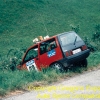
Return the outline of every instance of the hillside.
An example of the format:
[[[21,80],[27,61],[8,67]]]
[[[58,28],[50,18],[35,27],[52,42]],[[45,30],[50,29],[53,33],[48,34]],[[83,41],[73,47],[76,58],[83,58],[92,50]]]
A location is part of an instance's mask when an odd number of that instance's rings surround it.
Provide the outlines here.
[[[44,36],[48,34],[48,35],[52,36],[52,35],[66,31],[68,31],[72,30],[72,27],[75,27],[79,25],[79,33],[83,38],[83,36],[87,36],[89,37],[94,33],[94,29],[95,25],[99,24],[100,18],[100,0],[0,0],[0,44],[0,55],[6,55],[10,49],[13,49],[26,48],[31,45],[32,45],[32,39],[40,35],[42,35]]]
[[[19,90],[24,90],[28,84],[40,81],[41,82],[42,81],[43,83],[48,82],[46,83],[51,83],[60,79],[65,79],[65,77],[70,77],[76,73],[81,73],[84,71],[94,69],[100,64],[100,34],[100,0],[0,0],[0,95],[3,96],[7,94],[12,91]],[[51,36],[60,33],[77,29],[78,33],[85,41],[89,49],[91,50],[90,55],[87,59],[88,61],[88,65],[86,69],[82,68],[78,66],[72,68],[67,72],[61,73],[55,70],[47,68],[49,69],[44,69],[39,73],[35,71],[34,70],[30,72],[26,71],[20,71],[16,69],[16,66],[20,63],[21,57],[23,54],[25,49],[29,47],[29,46],[33,44],[32,40],[38,36],[42,35],[43,36],[47,35]],[[94,39],[92,38],[90,37],[94,37]]]

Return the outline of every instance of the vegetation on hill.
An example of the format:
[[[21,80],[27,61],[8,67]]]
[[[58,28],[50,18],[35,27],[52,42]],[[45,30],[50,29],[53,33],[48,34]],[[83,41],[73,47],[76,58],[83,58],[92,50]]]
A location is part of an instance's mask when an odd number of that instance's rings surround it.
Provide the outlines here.
[[[0,55],[6,55],[10,49],[13,49],[26,48],[33,44],[32,42],[33,38],[34,38],[40,35],[44,36],[46,35],[50,35],[50,36],[67,31],[69,31],[78,26],[79,26],[79,32],[80,36],[84,36],[91,37],[91,35],[95,33],[94,27],[99,24],[100,14],[100,8],[99,10],[100,1],[98,0],[95,1],[93,0],[69,0],[27,0],[0,0],[0,47],[3,49],[0,49]]]
[[[33,44],[32,40],[38,36],[42,35],[43,36],[47,35],[51,36],[60,33],[73,30],[77,32],[84,40],[88,46],[88,47],[91,51],[91,54],[88,59],[88,63],[89,63],[88,67],[95,66],[99,64],[100,52],[99,53],[100,47],[100,21],[100,6],[100,0],[0,0],[0,95],[4,95],[9,91],[11,91],[17,89],[21,89],[30,82],[41,80],[51,82],[55,80],[59,79],[58,76],[60,77],[68,75],[70,73],[60,73],[55,71],[47,70],[40,73],[34,72],[35,71],[28,73],[30,72],[20,71],[16,70],[16,66],[20,61],[23,54],[28,47]],[[74,69],[74,72],[79,72],[79,73],[84,69]]]

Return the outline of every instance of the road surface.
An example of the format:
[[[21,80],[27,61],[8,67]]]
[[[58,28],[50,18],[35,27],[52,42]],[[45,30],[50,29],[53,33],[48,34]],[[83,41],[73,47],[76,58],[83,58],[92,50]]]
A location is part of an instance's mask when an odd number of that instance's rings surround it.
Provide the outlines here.
[[[18,95],[6,98],[1,99],[4,100],[100,100],[100,69],[98,70],[97,70],[86,73],[80,75],[76,75],[76,76],[69,79],[64,80],[63,82],[57,83],[47,87],[42,87],[36,88],[38,87],[34,88],[33,86],[31,86],[28,88],[34,91],[32,91]],[[33,90],[34,89],[36,90]]]

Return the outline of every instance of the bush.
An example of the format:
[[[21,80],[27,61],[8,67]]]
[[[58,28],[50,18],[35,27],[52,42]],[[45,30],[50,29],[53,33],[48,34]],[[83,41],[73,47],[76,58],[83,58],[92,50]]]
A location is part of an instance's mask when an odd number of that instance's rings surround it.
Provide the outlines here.
[[[92,39],[91,39],[96,49],[96,50],[100,50],[100,24],[99,24],[95,26],[95,32],[96,33],[92,34]]]
[[[79,25],[76,26],[72,25],[71,24],[71,29],[77,33],[78,33],[80,29]]]
[[[1,61],[0,64],[0,69],[3,70],[12,70],[12,71],[16,70],[16,66],[19,64],[22,59],[22,56],[26,49],[10,49],[7,54],[6,56],[0,56]]]
[[[92,44],[94,44],[89,38],[85,37],[84,36],[84,41],[88,48],[88,50],[89,48],[91,52],[93,52],[97,51],[97,49],[95,45]]]
[[[92,36],[93,41],[99,41],[100,39],[100,24],[99,24],[95,26],[95,32]]]

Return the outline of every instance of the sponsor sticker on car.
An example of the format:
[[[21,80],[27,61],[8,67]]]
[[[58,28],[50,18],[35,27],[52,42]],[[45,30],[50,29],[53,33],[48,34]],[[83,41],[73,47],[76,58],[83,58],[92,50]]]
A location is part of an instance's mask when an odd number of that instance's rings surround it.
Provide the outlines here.
[[[47,56],[50,57],[54,56],[55,54],[56,56],[56,51],[54,49],[52,50],[48,52],[47,51]]]
[[[29,71],[34,69],[37,70],[37,69],[34,59],[31,60],[26,63],[26,66]]]

